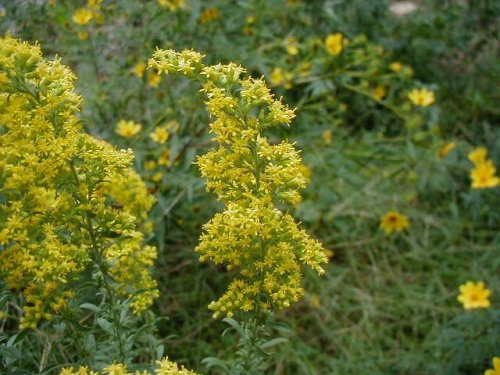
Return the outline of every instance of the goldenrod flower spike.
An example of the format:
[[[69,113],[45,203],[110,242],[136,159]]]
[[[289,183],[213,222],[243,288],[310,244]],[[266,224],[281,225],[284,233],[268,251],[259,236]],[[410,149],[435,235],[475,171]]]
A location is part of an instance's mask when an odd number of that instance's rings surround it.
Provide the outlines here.
[[[118,150],[84,133],[76,116],[81,100],[73,88],[74,74],[58,60],[44,61],[39,47],[12,39],[0,39],[0,196],[3,202],[0,206],[0,276],[10,289],[22,291],[26,301],[21,328],[34,328],[41,319],[49,319],[63,309],[74,293],[70,286],[90,264],[100,264],[110,277],[116,280],[115,292],[131,299],[132,309],[138,313],[149,307],[158,293],[155,283],[148,270],[156,257],[156,249],[143,244],[144,234],[137,229],[144,220],[153,202],[139,176],[131,170],[132,151]]]
[[[215,193],[225,204],[225,209],[206,224],[196,251],[201,255],[201,261],[213,261],[239,273],[219,300],[211,303],[209,307],[214,311],[214,318],[222,315],[231,316],[238,311],[267,311],[287,307],[302,295],[300,265],[308,265],[319,273],[323,272],[321,266],[327,259],[320,243],[308,236],[288,213],[281,212],[276,206],[277,202],[296,204],[301,200],[300,191],[306,184],[303,165],[298,152],[291,143],[285,142],[271,145],[262,133],[265,129],[282,124],[289,125],[296,114],[272,95],[262,79],[254,79],[245,76],[245,69],[236,64],[205,66],[202,62],[202,55],[194,51],[157,50],[149,62],[149,66],[160,72],[182,74],[201,82],[208,111],[214,118],[210,128],[218,147],[199,157],[197,163],[203,176],[206,180],[207,190]]]

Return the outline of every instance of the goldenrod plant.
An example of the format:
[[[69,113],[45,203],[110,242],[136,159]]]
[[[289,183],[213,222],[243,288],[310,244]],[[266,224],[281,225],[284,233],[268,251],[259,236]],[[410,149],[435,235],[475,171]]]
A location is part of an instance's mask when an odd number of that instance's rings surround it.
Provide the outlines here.
[[[177,51],[157,49],[148,65],[160,73],[179,74],[200,82],[202,87],[200,91],[206,96],[206,106],[213,120],[210,125],[217,147],[198,158],[197,164],[206,182],[207,190],[215,193],[224,204],[225,209],[204,225],[200,242],[196,249],[202,262],[210,260],[238,274],[230,283],[224,295],[209,305],[214,317],[227,316],[226,320],[240,335],[240,350],[234,363],[221,366],[230,374],[256,374],[265,369],[262,365],[263,357],[258,352],[282,342],[265,340],[266,327],[272,326],[269,313],[288,307],[303,295],[301,266],[307,265],[320,274],[324,272],[321,266],[327,259],[322,245],[301,229],[290,214],[279,209],[276,204],[296,204],[300,202],[300,190],[306,186],[305,171],[298,152],[287,140],[272,145],[264,133],[267,129],[281,125],[290,125],[295,112],[273,96],[262,80],[245,76],[245,69],[233,63],[208,66],[203,64],[201,54],[191,50]],[[206,362],[210,367],[221,364],[210,357]],[[230,318],[234,316],[243,321],[242,325]],[[249,313],[243,318],[241,312]]]
[[[178,74],[202,82],[201,92],[207,97],[206,104],[213,121],[209,126],[218,147],[197,158],[197,163],[210,191],[215,193],[225,205],[225,209],[206,224],[196,251],[201,255],[200,261],[210,260],[217,264],[224,264],[228,270],[237,271],[238,275],[230,284],[225,294],[218,300],[211,303],[209,308],[214,311],[214,317],[223,316],[231,317],[238,311],[258,313],[282,309],[297,301],[302,294],[300,265],[306,265],[323,274],[321,266],[327,259],[321,244],[307,235],[298,225],[289,213],[279,210],[275,204],[282,203],[297,204],[300,200],[299,190],[306,186],[303,166],[298,152],[289,142],[283,141],[277,144],[270,144],[263,131],[279,125],[289,125],[295,113],[272,95],[262,79],[256,79],[246,76],[244,68],[235,64],[205,66],[200,53],[190,50],[178,51],[157,49],[148,65],[159,73]]]
[[[133,156],[130,150],[118,150],[108,144],[85,133],[77,116],[81,100],[73,88],[74,74],[57,59],[44,61],[39,46],[9,38],[0,39],[0,279],[12,293],[23,295],[17,306],[13,305],[7,312],[9,318],[20,318],[20,329],[36,329],[42,321],[51,320],[54,316],[67,317],[66,307],[74,301],[95,302],[82,300],[81,287],[91,279],[96,284],[104,306],[109,306],[121,357],[126,350],[120,330],[120,314],[125,313],[123,302],[129,305],[136,315],[149,309],[159,292],[150,271],[156,256],[156,248],[145,244],[144,237],[151,229],[147,222],[147,213],[154,201],[147,192],[141,178],[130,168]]]

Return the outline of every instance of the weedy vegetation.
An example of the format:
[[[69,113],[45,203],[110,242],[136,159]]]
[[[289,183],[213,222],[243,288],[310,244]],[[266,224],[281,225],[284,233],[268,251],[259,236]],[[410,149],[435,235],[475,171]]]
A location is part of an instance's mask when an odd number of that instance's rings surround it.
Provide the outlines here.
[[[500,375],[500,277],[500,204],[498,76],[498,24],[500,5],[495,1],[423,1],[182,0],[13,0],[0,2],[0,374],[317,375],[432,375]]]

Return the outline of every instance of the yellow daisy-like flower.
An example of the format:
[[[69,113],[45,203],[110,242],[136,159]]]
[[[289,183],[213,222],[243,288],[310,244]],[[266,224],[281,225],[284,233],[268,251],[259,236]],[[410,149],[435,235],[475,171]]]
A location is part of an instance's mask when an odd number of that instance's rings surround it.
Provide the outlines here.
[[[456,147],[456,144],[452,142],[446,144],[438,151],[437,156],[442,159],[452,150]]]
[[[400,72],[403,68],[403,64],[402,64],[399,62],[394,62],[389,65],[390,70],[391,70],[396,73]]]
[[[482,163],[477,164],[475,168],[471,171],[470,176],[472,180],[471,187],[475,189],[486,188],[492,188],[500,185],[500,178],[496,176],[496,169],[491,160],[487,160]]]
[[[276,86],[281,86],[285,88],[286,89],[291,89],[292,87],[291,79],[293,78],[293,74],[289,72],[285,71],[279,67],[275,67],[271,72],[269,77],[272,84]]]
[[[146,66],[147,65],[143,62],[138,62],[137,65],[136,63],[132,69],[132,70],[133,73],[136,77],[141,78],[143,77]]]
[[[321,307],[321,302],[319,296],[316,294],[312,294],[309,299],[309,304],[311,307],[316,309]]]
[[[156,161],[152,160],[146,160],[144,164],[144,168],[147,170],[153,170],[157,165]]]
[[[154,88],[158,86],[161,81],[161,76],[153,72],[150,72],[148,76],[148,85]]]
[[[464,309],[468,310],[472,309],[481,308],[488,308],[491,304],[489,298],[492,292],[484,286],[486,285],[482,282],[475,283],[471,281],[469,281],[464,284],[459,286],[460,294],[456,299],[463,304]]]
[[[489,369],[485,371],[485,375],[500,375],[500,357],[494,357],[492,361],[493,363],[493,369]]]
[[[386,89],[382,86],[378,85],[380,86],[376,86],[372,91],[372,97],[376,100],[381,100],[385,97],[386,93]]]
[[[435,101],[435,96],[434,92],[425,88],[421,88],[423,89],[413,89],[408,95],[408,97],[413,104],[418,106],[422,106],[423,107],[432,105]]]
[[[164,150],[158,160],[158,163],[159,165],[170,166],[170,151],[168,150]]]
[[[79,31],[77,34],[78,38],[81,40],[88,40],[90,35],[89,35],[88,31]]]
[[[149,135],[151,139],[155,142],[162,144],[166,142],[169,138],[169,134],[166,128],[164,127],[158,127]]]
[[[91,10],[84,8],[80,8],[73,14],[72,19],[74,22],[80,25],[85,25],[89,23],[93,18],[93,13]]]
[[[468,154],[468,159],[475,165],[483,164],[486,160],[487,154],[488,152],[486,148],[482,147],[478,147]]]
[[[289,37],[285,39],[285,47],[287,51],[288,54],[292,55],[296,55],[299,53],[298,42],[296,38],[294,37]]]
[[[340,54],[345,46],[349,43],[348,39],[344,37],[341,33],[334,33],[336,34],[331,34],[326,37],[325,42],[325,47],[328,53],[335,56]]]
[[[322,137],[324,141],[327,145],[331,144],[333,136],[333,135],[331,130],[326,130],[322,133]]]
[[[408,217],[395,211],[389,211],[381,219],[380,226],[381,230],[382,228],[388,236],[394,232],[400,232],[410,227]]]
[[[133,121],[120,120],[117,124],[115,132],[119,135],[125,138],[131,138],[138,134],[142,128],[142,125],[137,123]]]
[[[208,8],[201,13],[199,20],[200,24],[205,24],[209,22],[213,21],[219,18],[220,17],[220,13],[218,9],[216,8]]]
[[[304,62],[300,63],[297,70],[300,77],[304,77],[309,76],[312,65],[310,62]]]
[[[101,4],[103,0],[88,0],[87,5],[88,7],[96,9],[100,9]]]
[[[174,133],[178,131],[180,126],[179,122],[175,120],[172,120],[165,123],[165,127],[169,132]]]

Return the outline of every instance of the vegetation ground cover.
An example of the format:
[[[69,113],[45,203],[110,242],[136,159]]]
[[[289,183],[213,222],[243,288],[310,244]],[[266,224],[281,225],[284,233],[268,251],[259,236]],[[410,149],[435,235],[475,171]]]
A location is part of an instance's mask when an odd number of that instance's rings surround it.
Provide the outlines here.
[[[494,1],[419,1],[411,13],[398,15],[393,5],[401,2],[355,0],[351,1],[171,0],[145,1],[11,1],[0,3],[0,89],[0,288],[0,371],[7,373],[59,373],[62,368],[88,366],[96,371],[124,371],[119,362],[132,371],[183,371],[166,359],[155,367],[153,361],[168,357],[200,374],[478,374],[494,368],[493,358],[499,356],[500,330],[498,304],[500,257],[498,159],[498,31],[499,3]],[[289,151],[271,155],[275,181],[269,178],[270,200],[257,188],[259,201],[273,202],[278,210],[293,215],[310,236],[322,243],[328,261],[321,276],[304,266],[301,299],[253,296],[250,300],[267,313],[250,308],[221,321],[207,306],[220,299],[244,267],[200,262],[199,246],[204,223],[236,202],[249,182],[239,174],[198,170],[199,156],[216,149],[216,142],[241,146],[254,129],[253,116],[260,122],[259,133],[270,143],[254,154],[268,155],[286,142],[300,152],[304,166],[299,168]],[[77,197],[79,210],[57,201],[58,215],[46,214],[46,223],[66,222],[49,236],[43,226],[30,226],[30,254],[41,254],[36,244],[72,244],[65,251],[78,259],[61,282],[37,287],[28,265],[21,260],[9,269],[8,256],[21,240],[11,223],[20,211],[12,202],[35,194],[13,192],[12,175],[20,186],[29,186],[32,171],[43,171],[35,158],[22,163],[13,157],[18,151],[33,152],[30,141],[54,145],[54,163],[70,154],[80,189],[73,188],[75,175],[61,164],[56,197]],[[239,99],[243,86],[226,86],[230,62],[242,66],[255,81],[262,77],[275,97],[296,111],[290,126],[268,126],[267,100],[228,113],[209,101],[218,93],[207,81]],[[77,77],[74,84],[82,105],[71,105],[41,79],[24,74],[32,68],[20,58],[9,69],[13,37],[39,46],[46,62],[58,57]],[[190,78],[162,74],[162,66],[150,61],[157,50],[192,50],[203,54],[205,66],[219,67],[225,76],[192,77],[192,70],[181,71]],[[73,110],[64,143],[58,144],[45,133],[30,139],[21,124],[39,125],[49,109],[57,116]],[[44,316],[37,316],[36,296],[57,290],[69,304]],[[286,178],[302,176],[307,184],[299,204],[294,193],[306,183]],[[234,118],[243,118],[248,134],[232,129]],[[233,237],[242,231],[234,216],[219,228],[238,227]],[[14,104],[23,95],[34,97],[29,107]],[[157,287],[144,301],[136,297],[152,286],[153,279]],[[194,66],[186,56],[186,61],[175,60],[176,69]],[[114,175],[114,183],[103,185],[103,173]],[[49,91],[56,98],[45,103],[38,98]],[[131,148],[134,160],[115,151]],[[37,57],[37,74],[48,74]],[[139,272],[141,264],[148,267],[151,277]],[[243,152],[242,160],[252,164],[251,154]],[[294,283],[281,278],[282,290]],[[212,126],[216,117],[224,119],[220,127]],[[202,88],[210,93],[208,101],[198,91]],[[13,278],[15,268],[27,271]],[[95,247],[91,237],[103,238]],[[65,90],[73,84],[61,79]]]

